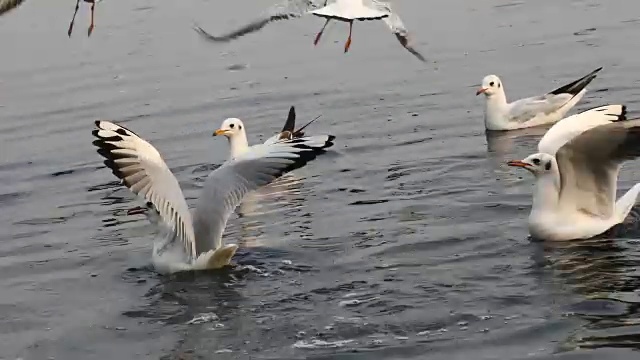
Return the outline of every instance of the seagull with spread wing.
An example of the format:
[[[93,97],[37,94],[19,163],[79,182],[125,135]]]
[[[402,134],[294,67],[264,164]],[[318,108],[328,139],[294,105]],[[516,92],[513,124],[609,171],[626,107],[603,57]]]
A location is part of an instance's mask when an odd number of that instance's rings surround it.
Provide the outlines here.
[[[305,137],[268,144],[255,145],[226,162],[210,173],[205,182],[199,199],[193,212],[189,208],[177,180],[156,149],[129,129],[108,121],[96,121],[93,134],[97,139],[93,141],[99,154],[105,158],[104,163],[127,188],[145,200],[148,206],[155,210],[153,217],[169,230],[169,235],[163,243],[154,243],[153,262],[158,272],[170,272],[220,268],[229,264],[238,247],[234,244],[223,245],[223,234],[229,217],[247,193],[270,183],[284,174],[304,166],[333,145],[334,137],[318,138]],[[220,135],[219,130],[213,135]]]
[[[509,161],[508,165],[525,169],[535,176],[536,183],[533,195],[533,202],[529,218],[529,232],[535,238],[545,240],[558,241],[590,238],[601,234],[618,224],[623,223],[635,204],[640,193],[640,183],[636,184],[616,200],[618,175],[623,162],[640,157],[640,119],[626,119],[626,107],[622,105],[608,105],[592,109],[566,118],[555,124],[538,143],[538,152],[520,160]]]
[[[271,22],[296,18],[309,14],[327,19],[314,40],[314,46],[318,43],[326,27],[331,20],[335,20],[349,23],[349,35],[344,48],[344,53],[348,52],[352,42],[352,29],[354,21],[383,20],[394,34],[402,46],[423,62],[427,60],[412,46],[409,33],[398,15],[393,12],[389,3],[375,0],[287,0],[270,8],[264,15],[234,31],[218,36],[210,34],[197,25],[194,29],[207,40],[215,42],[227,42],[261,29]]]

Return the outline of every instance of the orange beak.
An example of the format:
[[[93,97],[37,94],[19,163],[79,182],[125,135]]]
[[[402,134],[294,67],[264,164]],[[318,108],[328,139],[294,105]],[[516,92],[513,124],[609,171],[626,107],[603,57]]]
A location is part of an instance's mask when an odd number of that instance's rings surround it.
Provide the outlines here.
[[[481,94],[484,93],[489,89],[487,88],[479,88],[476,93],[476,97],[477,96]]]
[[[213,136],[225,135],[228,131],[229,130],[220,129],[216,130],[213,134]]]
[[[513,161],[508,161],[507,164],[509,166],[519,167],[526,168],[532,165],[519,160],[511,160]]]

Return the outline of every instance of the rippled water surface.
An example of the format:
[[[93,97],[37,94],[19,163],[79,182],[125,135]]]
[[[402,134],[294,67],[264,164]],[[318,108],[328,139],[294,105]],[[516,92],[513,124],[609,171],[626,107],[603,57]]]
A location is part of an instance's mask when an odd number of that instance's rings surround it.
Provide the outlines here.
[[[87,39],[88,7],[81,8],[71,40],[65,30],[74,5],[73,0],[31,1],[0,19],[0,359],[634,359],[640,356],[639,232],[632,223],[604,239],[556,244],[529,241],[526,228],[533,178],[503,163],[530,154],[545,128],[485,136],[482,120],[482,101],[474,92],[484,74],[500,74],[511,98],[540,94],[604,66],[576,111],[611,102],[625,102],[633,112],[640,107],[640,67],[637,40],[640,35],[640,2],[603,0],[473,1],[397,0],[395,5],[430,63],[424,65],[403,50],[382,23],[356,23],[351,52],[341,53],[348,27],[333,23],[317,48],[311,42],[324,21],[313,17],[279,23],[230,44],[205,44],[190,27],[196,22],[214,33],[230,29],[258,13],[271,1],[104,1],[98,5],[94,35]],[[210,135],[227,116],[243,118],[253,144],[281,128],[290,105],[295,105],[301,122],[323,114],[309,132],[336,134],[334,150],[245,202],[227,226],[226,240],[242,245],[232,271],[161,276],[149,270],[154,229],[142,215],[126,215],[126,210],[139,204],[103,165],[91,142],[93,119],[119,120],[159,148],[193,205],[206,174],[228,157],[228,142]],[[621,172],[621,192],[640,180],[638,163],[631,162]]]

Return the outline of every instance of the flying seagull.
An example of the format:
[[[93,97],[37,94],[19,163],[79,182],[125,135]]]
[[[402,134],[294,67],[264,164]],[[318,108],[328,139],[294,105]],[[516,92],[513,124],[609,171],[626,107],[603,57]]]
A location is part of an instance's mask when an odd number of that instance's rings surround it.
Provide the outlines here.
[[[349,36],[344,47],[344,53],[348,52],[351,42],[353,21],[383,20],[394,34],[402,46],[423,62],[427,60],[412,46],[410,34],[397,14],[393,12],[389,3],[376,0],[287,0],[272,7],[262,16],[238,29],[219,36],[213,35],[196,25],[195,30],[207,40],[215,42],[227,42],[261,29],[271,22],[296,18],[309,14],[327,19],[313,41],[317,45],[326,27],[331,20],[335,20],[349,23]]]
[[[592,109],[564,119],[554,125],[541,140],[538,145],[538,153],[529,156],[522,160],[509,161],[507,165],[523,168],[534,175],[536,184],[533,194],[533,203],[529,218],[529,232],[534,238],[556,241],[590,238],[601,234],[625,220],[640,194],[640,183],[636,184],[621,197],[616,200],[618,174],[623,162],[640,157],[640,119],[627,120],[626,115],[626,107],[622,105],[609,105]],[[590,124],[583,127],[582,123]]]
[[[477,90],[476,95],[485,94],[485,122],[486,130],[509,130],[525,128],[558,122],[580,101],[586,92],[586,86],[595,79],[602,66],[583,77],[543,95],[525,98],[509,103],[507,101],[503,83],[497,75],[488,75],[484,77],[481,87]]]
[[[97,139],[93,141],[99,154],[105,158],[104,163],[127,188],[145,200],[148,206],[155,210],[153,216],[170,232],[164,242],[154,244],[153,263],[158,272],[170,272],[205,269],[215,269],[228,265],[238,247],[234,244],[223,245],[223,234],[229,217],[247,193],[270,183],[284,174],[304,166],[333,145],[334,136],[321,139],[306,137],[269,144],[260,144],[251,147],[238,156],[225,162],[208,175],[194,211],[190,210],[177,180],[156,149],[129,129],[109,121],[95,121],[96,129],[92,133]],[[219,135],[221,131],[216,131],[214,135]]]

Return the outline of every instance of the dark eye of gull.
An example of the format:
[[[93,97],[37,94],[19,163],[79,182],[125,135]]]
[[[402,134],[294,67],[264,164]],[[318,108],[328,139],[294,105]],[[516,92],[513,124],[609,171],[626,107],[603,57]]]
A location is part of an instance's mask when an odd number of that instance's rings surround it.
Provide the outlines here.
[[[233,123],[228,126],[232,129],[234,128],[234,124]]]
[[[492,80],[492,83],[491,81],[489,85],[492,87],[494,86],[494,82]]]
[[[242,129],[242,125],[239,125],[238,128],[240,131]]]
[[[551,162],[552,161],[548,161],[545,165],[545,168],[546,170],[550,170],[552,165]]]
[[[540,160],[538,158],[534,158],[532,161],[534,165],[538,165],[540,164]]]

